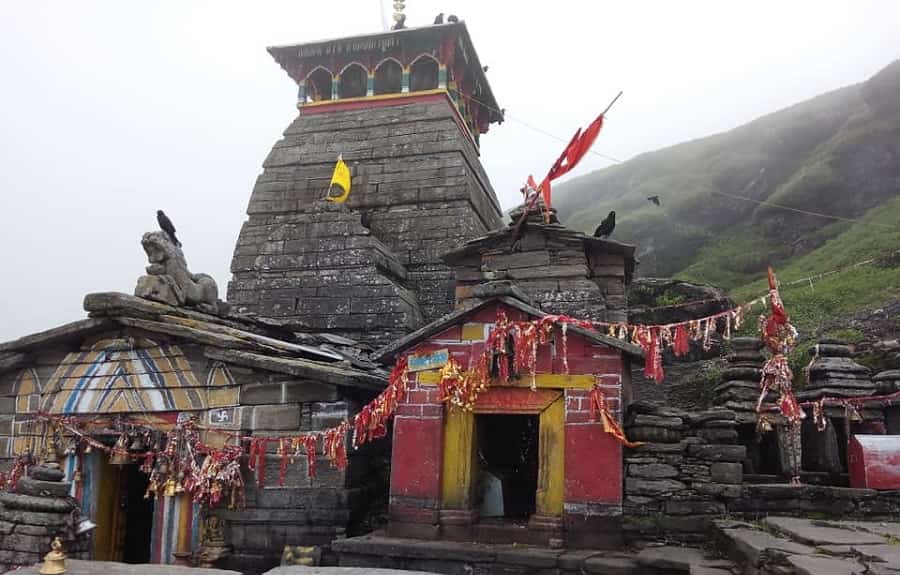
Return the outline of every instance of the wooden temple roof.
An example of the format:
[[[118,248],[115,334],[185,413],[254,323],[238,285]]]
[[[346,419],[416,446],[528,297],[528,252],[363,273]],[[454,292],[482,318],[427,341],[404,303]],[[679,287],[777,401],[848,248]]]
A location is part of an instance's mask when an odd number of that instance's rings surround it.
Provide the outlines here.
[[[405,44],[416,45],[431,45],[433,50],[438,48],[444,38],[454,38],[468,69],[481,89],[478,99],[491,114],[491,122],[503,122],[503,115],[491,88],[465,23],[461,22],[430,25],[293,44],[271,46],[266,49],[295,82],[302,82],[309,70],[304,68],[303,63],[312,60],[320,61],[324,57],[332,54],[341,56],[372,51],[383,52],[385,56],[391,49],[402,48]]]

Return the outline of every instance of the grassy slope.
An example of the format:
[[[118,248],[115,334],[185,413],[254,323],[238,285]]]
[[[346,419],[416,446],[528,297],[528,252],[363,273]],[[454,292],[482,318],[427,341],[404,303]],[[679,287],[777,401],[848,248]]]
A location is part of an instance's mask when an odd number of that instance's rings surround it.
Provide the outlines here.
[[[860,223],[848,224],[842,223],[831,226],[843,230],[818,248],[804,255],[793,258],[776,267],[779,283],[786,284],[799,279],[834,270],[842,270],[813,281],[811,286],[807,283],[783,287],[782,294],[792,319],[799,329],[808,330],[833,317],[843,315],[865,307],[900,297],[900,267],[883,261],[854,267],[858,263],[874,258],[880,258],[900,250],[900,197],[870,211]],[[682,278],[696,279],[704,275],[705,266],[715,267],[717,262],[730,258],[741,258],[749,248],[746,244],[726,240],[707,251],[698,263],[677,275]],[[765,294],[767,287],[765,277],[759,273],[736,277],[728,288],[736,301],[743,302]]]
[[[589,232],[612,208],[617,211],[618,226],[614,238],[638,244],[643,275],[674,275],[682,279],[715,284],[730,291],[738,302],[765,293],[765,266],[773,263],[782,282],[850,266],[858,262],[900,250],[900,97],[900,62],[896,62],[867,83],[838,90],[768,116],[731,131],[640,156],[623,164],[579,178],[557,188],[558,206],[569,226]],[[861,267],[815,281],[812,290],[808,285],[785,287],[784,298],[799,329],[808,330],[830,318],[900,297],[900,268],[884,265]],[[839,222],[724,197],[717,191],[850,218],[864,218],[864,223]],[[658,193],[664,199],[662,208],[653,207],[645,198]]]

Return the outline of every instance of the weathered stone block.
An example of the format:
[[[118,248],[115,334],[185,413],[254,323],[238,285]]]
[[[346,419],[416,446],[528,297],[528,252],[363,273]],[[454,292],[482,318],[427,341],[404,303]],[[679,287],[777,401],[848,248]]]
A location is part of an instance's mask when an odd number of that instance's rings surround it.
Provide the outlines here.
[[[304,403],[311,402],[319,402],[336,401],[338,397],[337,387],[313,381],[293,381],[283,383],[283,401],[288,402]]]
[[[724,514],[726,510],[724,503],[703,500],[695,501],[688,500],[684,501],[669,500],[664,503],[664,507],[665,513],[673,515],[710,514]]]
[[[733,462],[716,462],[711,464],[709,468],[711,481],[724,484],[740,484],[743,479],[743,467],[741,463]]]
[[[681,431],[659,427],[633,426],[628,428],[628,437],[633,441],[637,441],[657,443],[676,443],[680,441],[682,437]]]
[[[628,467],[628,473],[630,476],[654,479],[674,478],[679,475],[678,469],[671,465],[659,463],[650,463],[648,464],[630,464]]]
[[[654,480],[631,477],[626,477],[625,492],[630,495],[652,495],[654,496],[674,493],[686,489],[686,485],[679,481],[671,479],[660,479]]]
[[[300,427],[300,408],[298,404],[285,404],[283,405],[265,405],[255,406],[252,411],[251,422],[251,428],[257,430],[261,429],[270,430],[298,430]]]
[[[264,383],[262,384],[249,384],[242,386],[240,397],[241,403],[245,405],[278,404],[282,402],[283,392],[282,384],[278,383]]]
[[[16,491],[21,494],[42,497],[66,497],[69,493],[70,484],[66,482],[45,481],[23,476],[18,482]]]
[[[688,448],[688,454],[699,459],[714,461],[719,461],[742,462],[746,457],[746,448],[741,445],[690,445]]]
[[[631,425],[636,426],[658,427],[678,430],[683,426],[683,420],[679,417],[667,417],[644,414],[636,414],[631,421]]]

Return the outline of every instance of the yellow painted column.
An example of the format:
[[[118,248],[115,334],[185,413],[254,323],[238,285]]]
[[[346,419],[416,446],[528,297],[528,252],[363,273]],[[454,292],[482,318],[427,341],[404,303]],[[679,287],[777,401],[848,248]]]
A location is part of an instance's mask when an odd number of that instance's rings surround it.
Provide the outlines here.
[[[539,456],[538,485],[536,495],[536,511],[537,515],[554,516],[561,516],[563,512],[564,496],[564,403],[564,396],[556,400],[539,415]]]
[[[474,414],[455,407],[448,407],[445,418],[442,481],[442,509],[470,509],[472,504],[471,494],[474,459],[473,445],[474,441]]]
[[[190,566],[190,558],[192,551],[191,545],[192,513],[192,498],[186,493],[181,493],[176,496],[176,505],[179,511],[179,517],[174,555],[176,559],[175,564]]]

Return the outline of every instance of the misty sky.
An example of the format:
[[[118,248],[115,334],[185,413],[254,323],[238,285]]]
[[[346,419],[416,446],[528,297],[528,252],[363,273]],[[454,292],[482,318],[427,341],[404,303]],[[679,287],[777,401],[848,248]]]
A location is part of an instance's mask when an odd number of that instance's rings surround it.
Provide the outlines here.
[[[295,115],[296,86],[264,50],[266,46],[380,31],[379,0],[234,2],[226,1],[0,1],[0,255],[0,342],[83,317],[82,296],[93,291],[131,292],[147,261],[139,243],[141,233],[155,229],[155,209],[165,209],[177,226],[192,271],[213,274],[224,299],[233,248],[261,161]],[[619,159],[730,128],[822,92],[864,80],[900,56],[900,2],[878,2],[531,2],[407,0],[408,25],[428,24],[439,11],[455,13],[465,20],[495,93],[509,120],[482,138],[482,160],[505,209],[519,201],[518,186],[530,172],[541,179],[563,144],[524,126],[521,121],[567,139],[579,125],[588,123],[619,90],[624,90],[594,148]],[[572,176],[609,165],[609,161],[590,154]]]

